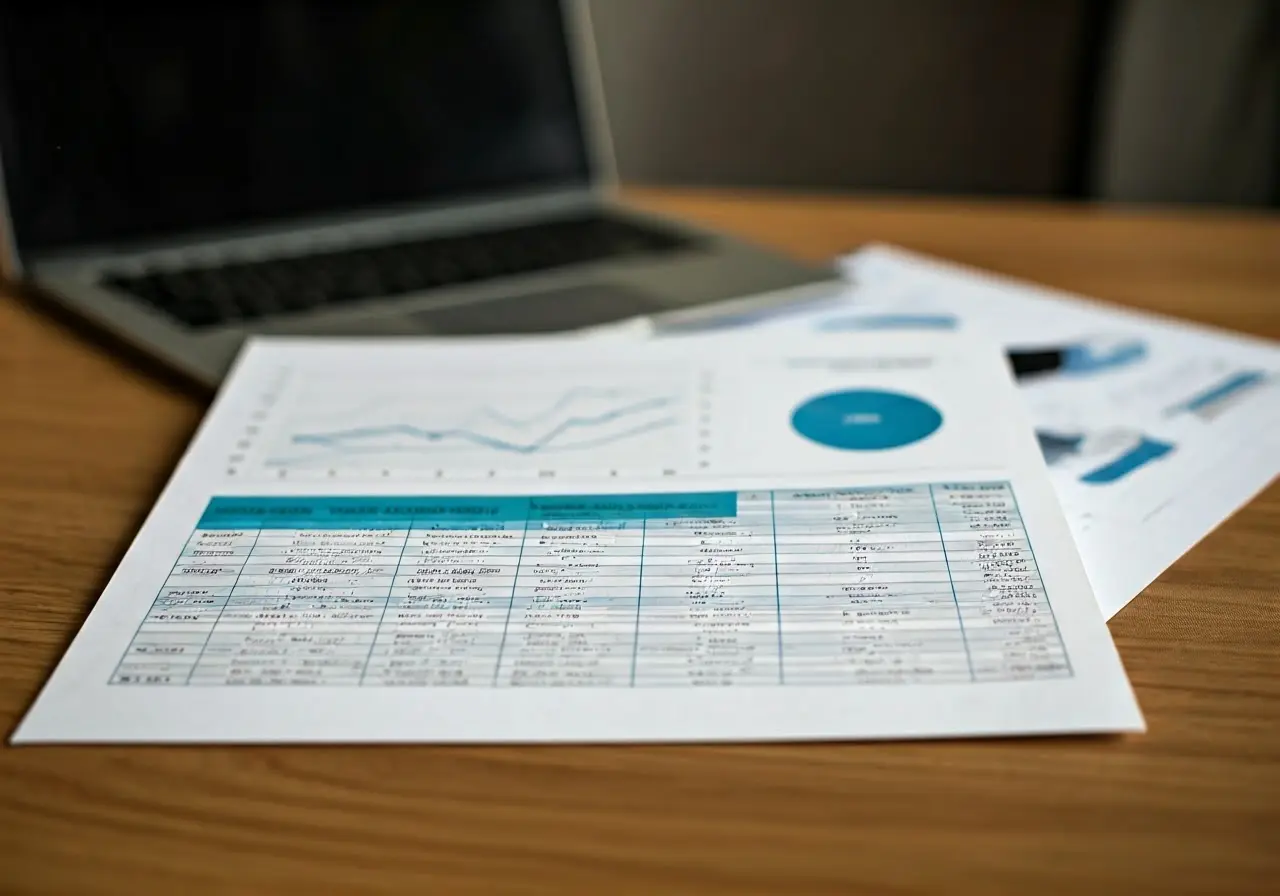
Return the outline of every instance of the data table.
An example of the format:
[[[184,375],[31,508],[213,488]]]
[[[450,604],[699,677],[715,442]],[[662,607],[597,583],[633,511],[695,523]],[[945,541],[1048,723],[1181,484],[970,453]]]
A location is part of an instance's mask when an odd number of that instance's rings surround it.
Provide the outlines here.
[[[1068,677],[1072,671],[1012,488],[1008,482],[945,482],[859,488],[621,495],[336,497],[219,497],[210,502],[110,680],[120,686],[248,686],[571,687],[806,686],[989,682]]]

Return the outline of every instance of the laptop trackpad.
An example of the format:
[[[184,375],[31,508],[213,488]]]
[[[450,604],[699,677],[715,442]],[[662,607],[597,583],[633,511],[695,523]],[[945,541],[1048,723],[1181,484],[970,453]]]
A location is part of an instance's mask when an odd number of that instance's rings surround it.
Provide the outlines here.
[[[427,332],[444,335],[513,334],[551,332],[597,325],[664,310],[664,304],[639,290],[612,284],[598,284],[521,294],[507,298],[474,302],[410,313],[408,318]]]

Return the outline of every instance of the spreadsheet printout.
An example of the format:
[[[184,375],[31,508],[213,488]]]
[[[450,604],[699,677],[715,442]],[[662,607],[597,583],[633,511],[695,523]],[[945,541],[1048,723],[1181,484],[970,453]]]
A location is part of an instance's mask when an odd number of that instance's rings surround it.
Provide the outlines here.
[[[14,741],[642,741],[828,739],[1141,730],[1142,721],[995,346],[950,333],[728,346],[714,339],[599,345],[531,340],[469,340],[461,343],[257,340],[248,348],[138,537]]]

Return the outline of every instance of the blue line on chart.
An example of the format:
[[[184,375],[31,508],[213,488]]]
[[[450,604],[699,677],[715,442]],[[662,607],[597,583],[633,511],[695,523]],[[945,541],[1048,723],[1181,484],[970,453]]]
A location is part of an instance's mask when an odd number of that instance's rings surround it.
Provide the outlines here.
[[[429,429],[410,424],[392,424],[381,426],[361,427],[327,433],[305,433],[292,435],[291,441],[296,444],[310,444],[334,446],[349,440],[401,435],[430,442],[457,439],[468,441],[487,447],[519,453],[533,453],[543,448],[558,436],[572,429],[603,425],[629,415],[664,407],[673,401],[667,396],[642,401],[594,415],[571,416],[559,423],[539,438],[527,443],[518,443],[464,428]]]
[[[520,454],[548,453],[556,451],[579,450],[599,447],[658,430],[671,426],[679,422],[677,417],[667,417],[654,421],[650,421],[623,431],[592,439],[557,445],[548,444],[555,436],[568,429],[573,420],[566,421],[535,442],[527,444],[514,444],[462,430],[457,436],[493,449]],[[268,459],[264,462],[269,466],[282,466],[332,458],[334,452],[348,455],[420,452],[428,446],[382,445],[370,446],[348,445],[341,442],[313,442],[309,444],[318,444],[329,450],[321,453],[297,457]],[[430,439],[414,434],[413,437],[430,443],[439,442],[440,438]],[[396,434],[401,430],[395,429],[391,434]]]
[[[512,427],[522,427],[547,420],[568,407],[578,398],[618,398],[623,396],[627,390],[616,388],[577,387],[568,390],[553,403],[542,411],[526,417],[517,417],[506,414],[494,408],[486,406],[481,409],[481,413],[493,420]]]

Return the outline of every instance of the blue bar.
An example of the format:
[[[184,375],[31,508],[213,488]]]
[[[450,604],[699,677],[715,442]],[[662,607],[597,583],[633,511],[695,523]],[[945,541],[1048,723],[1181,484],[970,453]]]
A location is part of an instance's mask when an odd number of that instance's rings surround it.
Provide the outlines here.
[[[619,495],[493,496],[321,497],[217,497],[211,500],[196,527],[202,529],[255,528],[335,528],[406,529],[414,527],[444,529],[507,528],[506,523],[588,520],[619,521],[653,519],[736,517],[737,494],[730,492]]]
[[[1168,454],[1175,448],[1173,444],[1144,437],[1135,447],[1118,458],[1082,476],[1080,481],[1090,484],[1110,484],[1122,478],[1142,466]]]

